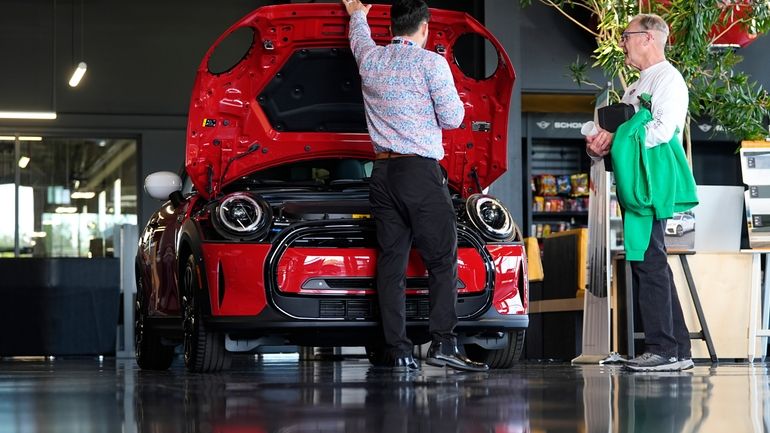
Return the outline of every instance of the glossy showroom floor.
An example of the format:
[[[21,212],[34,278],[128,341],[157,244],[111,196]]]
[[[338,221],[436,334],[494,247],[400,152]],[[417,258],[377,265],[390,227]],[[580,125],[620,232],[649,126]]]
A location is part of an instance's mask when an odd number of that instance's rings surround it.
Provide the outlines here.
[[[739,364],[701,365],[685,373],[631,374],[614,367],[575,367],[564,364],[522,364],[510,370],[485,373],[460,373],[427,366],[418,374],[397,374],[371,368],[365,359],[348,359],[340,361],[298,361],[296,356],[259,359],[248,357],[234,360],[232,371],[222,374],[187,374],[180,362],[166,372],[140,372],[133,361],[83,359],[29,360],[0,360],[0,432],[281,432],[292,433],[317,432],[434,432],[438,433],[469,432],[758,432],[767,431],[770,420],[770,383],[767,364]]]

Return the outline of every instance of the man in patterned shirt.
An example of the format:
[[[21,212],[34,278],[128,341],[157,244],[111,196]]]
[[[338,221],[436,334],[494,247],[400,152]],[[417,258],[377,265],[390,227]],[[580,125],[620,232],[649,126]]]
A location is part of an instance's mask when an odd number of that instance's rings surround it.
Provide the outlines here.
[[[432,340],[426,361],[430,365],[451,367],[464,370],[484,371],[488,366],[469,360],[458,348],[454,328],[457,322],[455,306],[457,298],[457,238],[455,213],[444,176],[438,162],[444,157],[441,129],[457,129],[464,117],[464,106],[458,95],[448,63],[443,56],[424,49],[428,36],[429,9],[423,0],[396,0],[391,9],[392,42],[386,46],[376,46],[366,19],[371,5],[364,5],[358,0],[342,0],[350,17],[350,44],[360,71],[368,130],[376,153],[370,184],[370,202],[377,229],[378,248],[377,290],[385,342],[385,361],[392,368],[407,370],[420,369],[412,355],[413,344],[406,335],[405,318],[405,275],[412,243],[417,247],[428,271],[430,304],[429,330]]]

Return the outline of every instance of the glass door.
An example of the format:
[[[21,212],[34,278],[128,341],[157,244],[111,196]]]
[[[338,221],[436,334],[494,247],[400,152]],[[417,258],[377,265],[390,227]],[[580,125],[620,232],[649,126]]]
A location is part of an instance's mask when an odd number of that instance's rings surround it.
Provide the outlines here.
[[[17,136],[0,142],[0,202],[4,208],[0,213],[0,257],[103,257],[112,255],[114,227],[123,224],[136,224],[137,206],[137,140],[125,138],[73,138]]]

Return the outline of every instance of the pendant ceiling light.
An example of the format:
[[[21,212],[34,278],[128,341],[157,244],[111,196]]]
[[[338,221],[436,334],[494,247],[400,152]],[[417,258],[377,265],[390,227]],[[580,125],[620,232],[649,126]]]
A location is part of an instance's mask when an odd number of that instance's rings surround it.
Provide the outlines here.
[[[80,0],[80,20],[79,18],[80,29],[79,33],[80,39],[80,60],[75,67],[75,27],[76,29],[75,21],[75,4],[73,0],[72,8],[72,63],[75,68],[69,81],[69,86],[74,87],[78,86],[78,85],[87,71],[87,64],[83,61],[84,55],[84,0]]]

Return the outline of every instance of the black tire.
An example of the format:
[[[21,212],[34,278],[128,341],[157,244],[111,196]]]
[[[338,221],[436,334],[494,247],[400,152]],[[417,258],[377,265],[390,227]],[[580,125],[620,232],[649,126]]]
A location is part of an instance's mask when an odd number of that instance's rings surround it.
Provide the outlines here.
[[[138,365],[141,369],[148,370],[168,370],[174,359],[174,347],[162,344],[161,337],[156,331],[147,326],[147,307],[140,277],[137,275],[137,291],[135,303],[134,330],[135,357]]]
[[[501,369],[512,368],[520,358],[524,346],[525,334],[524,330],[509,332],[508,344],[505,348],[493,350],[485,349],[475,344],[465,345],[465,350],[468,357],[474,361],[486,363],[490,368]]]
[[[217,372],[229,367],[229,355],[225,348],[225,339],[223,333],[209,330],[204,323],[201,303],[207,299],[206,293],[201,290],[201,270],[192,254],[187,259],[183,273],[180,279],[182,284],[182,298],[184,341],[184,359],[187,370],[191,372]]]
[[[678,225],[676,227],[676,235],[680,237],[683,236],[684,232],[683,227],[684,226]]]

